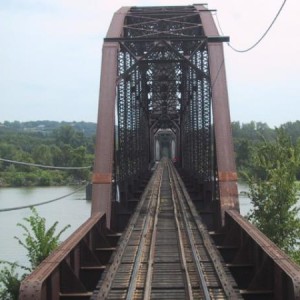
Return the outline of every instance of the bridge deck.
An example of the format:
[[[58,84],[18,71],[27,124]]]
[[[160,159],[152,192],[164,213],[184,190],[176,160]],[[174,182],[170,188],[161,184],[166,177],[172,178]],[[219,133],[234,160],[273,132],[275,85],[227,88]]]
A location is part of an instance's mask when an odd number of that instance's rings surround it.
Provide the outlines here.
[[[256,228],[234,210],[228,210],[225,214],[225,225],[220,232],[208,232],[194,206],[181,180],[172,164],[166,161],[159,164],[144,192],[137,207],[119,241],[120,234],[113,233],[106,228],[105,213],[94,214],[47,258],[41,263],[39,267],[22,281],[19,300],[40,299],[50,300],[117,299],[237,299],[241,298],[249,300],[268,299],[300,299],[300,267],[294,263]]]
[[[175,169],[171,163],[166,160],[159,164],[120,242],[117,250],[112,257],[110,266],[103,275],[93,295],[92,299],[229,299],[242,299],[238,292],[237,286],[216,250],[191,201]]]

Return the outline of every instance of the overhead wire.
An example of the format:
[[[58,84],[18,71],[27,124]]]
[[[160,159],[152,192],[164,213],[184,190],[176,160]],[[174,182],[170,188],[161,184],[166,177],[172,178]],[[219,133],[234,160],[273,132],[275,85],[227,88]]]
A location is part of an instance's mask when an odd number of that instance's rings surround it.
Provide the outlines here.
[[[236,52],[243,53],[247,52],[253,49],[263,40],[270,30],[278,18],[285,5],[287,1],[288,0],[284,0],[281,6],[270,25],[269,25],[267,29],[259,39],[253,45],[248,48],[244,49],[238,49],[234,47],[229,43],[226,44],[230,47],[230,48]],[[54,166],[50,166],[39,164],[23,162],[11,160],[0,158],[0,161],[2,161],[10,163],[23,165],[37,167],[50,169],[73,170],[86,169],[91,168],[91,166],[77,167],[70,167]],[[77,192],[82,189],[83,189],[83,187],[79,187],[81,188],[77,189],[71,193],[68,194],[61,197],[46,201],[35,204],[28,205],[3,209],[0,209],[0,212],[7,211],[29,208],[30,207],[42,205],[63,199]],[[213,15],[215,15],[218,26],[222,35],[224,35],[218,17],[217,13]],[[220,67],[216,77],[217,77],[224,62],[223,60]],[[213,85],[214,87],[214,84],[217,78],[215,78]]]
[[[284,0],[280,8],[275,16],[273,20],[267,29],[259,39],[253,45],[248,48],[244,49],[238,49],[232,46],[231,43],[227,43],[228,46],[234,51],[240,53],[244,53],[249,51],[253,49],[263,40],[270,30],[278,18],[281,12],[287,1],[288,0]],[[217,13],[215,13],[217,23],[219,28],[222,35],[224,35],[221,27],[220,24]]]
[[[86,169],[91,168],[91,166],[77,167],[68,167],[54,166],[50,166],[32,163],[24,162],[0,158],[0,161],[16,164],[18,164],[28,166],[51,169],[68,170],[75,170]],[[54,199],[41,202],[35,204],[31,204],[23,206],[15,207],[0,209],[0,212],[10,211],[24,209],[36,206],[38,206],[54,202],[65,198],[76,193],[81,190],[85,188],[86,188],[87,185],[83,186],[82,188],[82,186],[72,192],[68,194]]]
[[[37,167],[41,168],[52,169],[69,170],[88,169],[92,167],[91,166],[75,167],[71,167],[55,166],[51,166],[39,164],[24,162],[23,162],[12,160],[1,158],[0,157],[0,161],[7,162],[9,163],[22,165],[29,166]]]
[[[7,208],[0,209],[0,212],[4,212],[18,210],[29,208],[37,206],[39,206],[51,203],[68,197],[87,187],[87,185],[83,186],[82,186],[76,189],[72,192],[60,197],[54,199],[41,202],[33,204],[29,204],[29,205],[15,207]]]

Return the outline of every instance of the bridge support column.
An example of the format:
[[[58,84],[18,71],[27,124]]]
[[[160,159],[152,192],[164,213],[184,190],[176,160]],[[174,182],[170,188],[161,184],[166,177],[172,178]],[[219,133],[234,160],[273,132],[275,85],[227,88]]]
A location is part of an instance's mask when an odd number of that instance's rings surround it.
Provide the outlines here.
[[[223,47],[223,43],[208,43],[210,76],[212,84],[212,109],[213,113],[216,150],[219,183],[220,201],[220,205],[222,224],[224,224],[224,213],[226,209],[234,209],[239,211],[238,193],[237,186],[237,177],[235,161],[230,117],[228,96]],[[196,7],[199,11],[206,36],[219,36],[219,34],[211,14],[209,11],[202,11],[206,8],[200,5],[196,5]]]
[[[113,168],[114,150],[115,109],[116,95],[118,57],[119,43],[115,42],[104,42],[102,53],[101,80],[100,85],[98,119],[94,168],[92,182],[93,180],[92,201],[92,215],[103,211],[106,215],[107,228],[110,228],[111,218]],[[124,7],[115,13],[106,37],[121,37],[124,19],[129,8],[128,7]]]
[[[113,168],[114,137],[115,109],[116,88],[117,66],[117,59],[118,43],[108,43],[103,46],[101,80],[100,88],[99,107],[96,146],[96,153],[93,174],[92,209],[92,215],[98,212],[105,212],[106,216],[107,226],[110,227],[111,205],[112,176]]]

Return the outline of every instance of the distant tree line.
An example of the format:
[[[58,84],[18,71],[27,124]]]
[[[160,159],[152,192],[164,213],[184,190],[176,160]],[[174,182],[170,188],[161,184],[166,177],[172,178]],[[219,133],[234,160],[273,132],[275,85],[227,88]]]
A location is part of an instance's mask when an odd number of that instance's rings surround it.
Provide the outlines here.
[[[274,141],[276,138],[276,129],[271,128],[265,123],[251,121],[253,122],[248,123],[232,122],[232,130],[236,160],[237,167],[241,178],[245,173],[250,174],[254,172],[253,160],[252,159],[256,149],[258,147],[265,141],[270,142]],[[300,121],[294,122],[288,122],[278,127],[283,130],[290,140],[292,145],[296,147],[300,144]],[[297,180],[300,180],[300,168],[296,173]]]
[[[0,124],[0,158],[18,161],[47,165],[71,167],[87,166],[93,164],[96,128],[96,124],[91,122],[62,122],[50,121],[10,122],[6,121]],[[67,184],[89,179],[90,174],[89,170],[79,170],[61,171],[44,169],[7,163],[0,161],[0,185],[22,186],[27,185],[54,185]],[[276,136],[276,130],[269,127],[266,123],[253,121],[249,123],[232,122],[232,130],[237,167],[241,178],[245,172],[249,174],[253,171],[252,157],[255,149],[263,140],[270,141],[274,140]],[[293,145],[297,145],[300,135],[300,121],[286,123],[280,126],[287,134],[290,138]],[[300,180],[300,170],[297,170],[297,179]]]
[[[49,166],[68,167],[81,167],[93,165],[95,138],[95,132],[96,124],[80,122],[81,123],[62,123],[49,121],[25,122],[4,122],[0,127],[0,158],[14,161],[45,165]],[[90,169],[68,170],[62,171],[58,170],[39,168],[33,166],[21,165],[0,161],[0,186],[27,186],[36,185],[43,186],[72,184],[84,181],[90,178]]]

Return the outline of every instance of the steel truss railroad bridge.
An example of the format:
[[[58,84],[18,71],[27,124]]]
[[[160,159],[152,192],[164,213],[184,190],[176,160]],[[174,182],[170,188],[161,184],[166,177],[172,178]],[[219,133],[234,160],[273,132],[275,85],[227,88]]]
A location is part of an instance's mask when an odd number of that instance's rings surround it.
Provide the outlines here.
[[[115,13],[103,45],[96,151],[93,175],[92,206],[91,217],[29,276],[22,282],[20,299],[266,299],[300,299],[300,268],[296,265],[266,237],[239,214],[236,171],[234,158],[222,42],[227,42],[228,38],[219,35],[210,11],[203,5],[170,7],[124,7]]]

